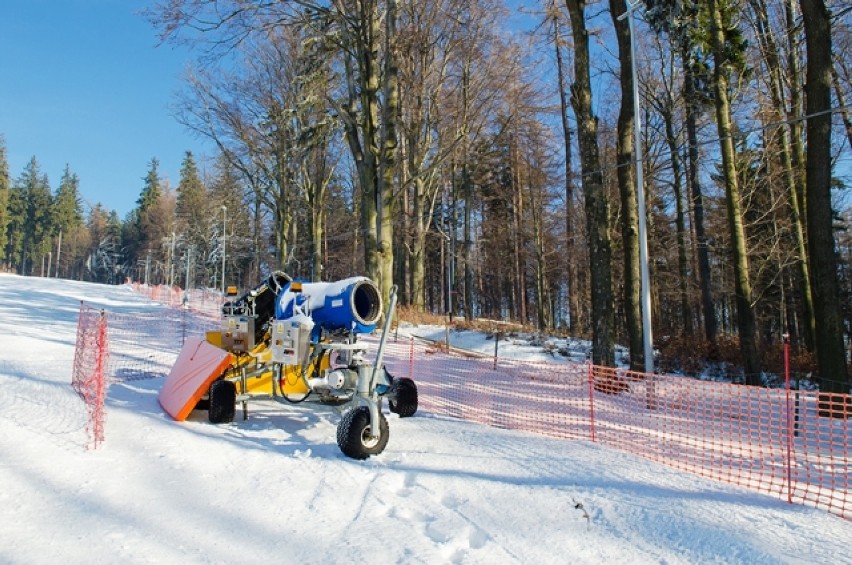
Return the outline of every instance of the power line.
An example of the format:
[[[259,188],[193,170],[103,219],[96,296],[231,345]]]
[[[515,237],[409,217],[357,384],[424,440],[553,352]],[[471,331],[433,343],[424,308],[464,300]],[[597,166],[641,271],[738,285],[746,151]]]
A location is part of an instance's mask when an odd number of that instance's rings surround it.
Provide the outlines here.
[[[738,138],[743,138],[754,133],[766,130],[809,120],[809,119],[852,109],[852,103],[834,107],[822,111],[768,123],[760,126],[745,130],[741,130],[730,136],[731,139]],[[627,166],[633,166],[636,160],[632,159],[628,162],[605,166],[585,173],[581,173],[580,178],[594,174],[611,172]],[[704,146],[718,144],[727,137],[713,137],[696,143],[693,147],[698,148]],[[681,143],[677,145],[679,150],[693,148],[689,143]]]

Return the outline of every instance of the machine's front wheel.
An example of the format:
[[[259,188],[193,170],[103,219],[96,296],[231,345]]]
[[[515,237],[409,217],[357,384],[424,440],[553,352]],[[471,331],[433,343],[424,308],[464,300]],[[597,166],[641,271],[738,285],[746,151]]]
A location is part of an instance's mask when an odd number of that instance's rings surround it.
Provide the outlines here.
[[[389,407],[392,412],[397,414],[401,417],[409,417],[415,414],[418,408],[418,393],[416,385],[412,379],[405,377],[396,377],[391,383],[389,396]]]
[[[213,382],[210,388],[209,395],[209,399],[208,418],[210,422],[216,424],[233,422],[236,408],[236,387],[235,383],[224,379],[220,379]]]
[[[389,430],[387,421],[384,415],[379,411],[380,428],[378,438],[371,437],[370,414],[369,408],[365,406],[359,406],[345,413],[337,429],[337,443],[342,452],[349,457],[356,459],[366,459],[372,455],[380,454],[386,447],[389,437]]]

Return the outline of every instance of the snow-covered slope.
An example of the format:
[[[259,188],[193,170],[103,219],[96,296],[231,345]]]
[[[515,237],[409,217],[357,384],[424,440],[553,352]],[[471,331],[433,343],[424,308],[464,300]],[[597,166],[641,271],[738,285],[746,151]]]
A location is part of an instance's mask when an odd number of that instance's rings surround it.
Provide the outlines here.
[[[0,274],[0,536],[0,563],[261,563],[711,563],[851,563],[852,523],[822,512],[672,470],[590,443],[560,441],[435,417],[425,412],[405,420],[389,414],[391,439],[383,454],[363,462],[346,459],[334,441],[338,409],[255,403],[249,420],[214,427],[200,414],[181,424],[168,419],[156,402],[161,380],[143,380],[111,385],[107,402],[106,441],[97,451],[86,451],[85,408],[69,386],[79,300],[126,312],[157,309],[125,288]]]

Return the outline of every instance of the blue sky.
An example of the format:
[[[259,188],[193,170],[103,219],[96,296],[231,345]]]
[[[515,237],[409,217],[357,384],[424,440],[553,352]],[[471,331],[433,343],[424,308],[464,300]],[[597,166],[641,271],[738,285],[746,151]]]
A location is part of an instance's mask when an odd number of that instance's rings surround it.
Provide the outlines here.
[[[18,178],[31,158],[35,155],[54,192],[67,163],[80,179],[80,189],[86,211],[98,201],[123,218],[135,205],[152,157],[159,159],[161,175],[176,187],[185,150],[192,150],[198,160],[213,152],[209,144],[191,134],[172,117],[169,107],[181,85],[180,78],[190,58],[188,51],[168,45],[159,46],[155,29],[138,13],[151,3],[143,0],[3,0],[0,21],[0,134],[5,138],[11,178]]]

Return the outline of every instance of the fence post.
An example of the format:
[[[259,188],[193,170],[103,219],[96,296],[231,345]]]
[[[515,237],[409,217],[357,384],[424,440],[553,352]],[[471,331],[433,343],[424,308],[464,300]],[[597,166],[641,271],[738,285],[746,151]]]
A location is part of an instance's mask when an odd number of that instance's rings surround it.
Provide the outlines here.
[[[500,333],[501,332],[497,331],[495,333],[495,338],[494,359],[494,369],[497,369],[498,359],[498,348]]]
[[[187,314],[188,304],[185,304],[181,310],[181,335],[182,337],[181,342],[181,346],[185,345],[186,333],[186,326],[187,322],[186,321]]]
[[[590,356],[587,361],[588,373],[589,401],[590,401],[590,437],[592,442],[596,442],[595,433],[595,425],[594,402],[594,383],[593,366],[591,358]]]
[[[105,311],[101,310],[98,321],[97,335],[96,338],[97,356],[95,372],[95,398],[94,411],[92,419],[93,435],[93,449],[95,449],[104,441],[105,437],[104,421],[105,413],[104,409],[106,393],[106,373],[109,353],[108,348],[107,320]]]
[[[104,439],[104,405],[107,387],[106,379],[109,354],[108,347],[107,315],[102,309],[96,317],[81,300],[71,381],[72,387],[84,402],[88,418],[86,429],[88,439],[87,446],[95,450]]]
[[[409,346],[409,378],[413,380],[414,376],[414,340],[413,336],[410,336],[409,341],[410,345]]]
[[[657,410],[656,392],[655,373],[645,374],[646,382],[646,406],[648,410]]]
[[[785,376],[786,402],[787,413],[786,414],[787,425],[786,442],[786,460],[787,498],[788,503],[792,503],[792,466],[791,459],[792,455],[793,429],[793,423],[791,415],[791,387],[790,376],[789,353],[789,334],[785,333],[783,337],[784,366]]]

